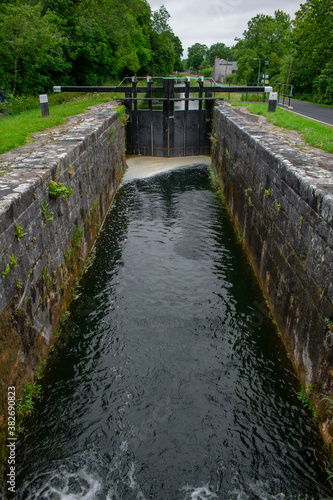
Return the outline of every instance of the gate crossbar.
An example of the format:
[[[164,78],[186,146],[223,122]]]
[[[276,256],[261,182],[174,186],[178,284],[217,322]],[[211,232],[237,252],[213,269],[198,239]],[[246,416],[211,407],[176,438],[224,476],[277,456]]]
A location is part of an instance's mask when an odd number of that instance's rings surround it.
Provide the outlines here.
[[[177,93],[196,92],[200,91],[206,93],[250,93],[268,93],[272,91],[272,86],[234,86],[230,87],[226,86],[192,86],[188,87],[184,86],[175,86],[175,90]],[[53,86],[53,92],[95,92],[100,93],[104,92],[109,93],[126,93],[133,92],[133,86],[123,86],[119,87],[115,86]],[[140,87],[136,86],[134,90],[138,93],[145,93],[149,92],[158,93],[163,93],[165,87]]]

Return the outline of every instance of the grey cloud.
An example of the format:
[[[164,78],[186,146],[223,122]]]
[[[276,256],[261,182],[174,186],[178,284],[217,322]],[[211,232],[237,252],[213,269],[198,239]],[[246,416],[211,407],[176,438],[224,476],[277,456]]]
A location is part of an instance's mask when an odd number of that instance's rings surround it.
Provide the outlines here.
[[[158,10],[163,3],[171,16],[170,20],[170,24],[175,34],[181,39],[184,49],[184,57],[187,57],[187,48],[197,42],[209,46],[217,42],[222,42],[229,46],[235,45],[235,37],[242,37],[243,32],[247,29],[247,24],[250,19],[258,14],[274,15],[275,10],[282,10],[287,13],[293,18],[295,13],[300,7],[300,1],[290,0],[276,0],[273,2],[267,2],[267,0],[207,0],[204,2],[197,0],[188,1],[176,0],[152,0],[148,2],[153,10]]]

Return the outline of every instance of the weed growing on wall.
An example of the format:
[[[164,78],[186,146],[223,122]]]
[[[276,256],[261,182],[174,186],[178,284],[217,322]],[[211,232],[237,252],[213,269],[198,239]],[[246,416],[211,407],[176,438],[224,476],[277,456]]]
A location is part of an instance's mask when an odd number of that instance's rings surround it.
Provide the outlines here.
[[[325,320],[326,325],[329,330],[332,331],[333,331],[333,321],[326,317]]]
[[[209,134],[209,139],[211,143],[211,145],[213,148],[216,144],[217,146],[218,140],[217,136],[215,132],[213,132]]]
[[[2,273],[2,278],[6,278],[5,277],[9,271],[10,269],[10,264],[7,264],[6,268],[5,269]]]
[[[23,387],[21,395],[16,401],[16,411],[19,418],[19,422],[22,422],[25,416],[29,415],[33,411],[35,407],[35,399],[40,396],[41,390],[41,385],[35,381],[31,383],[30,382],[26,382]],[[18,431],[20,431],[20,423]]]
[[[217,174],[211,165],[210,165],[209,169],[209,173],[212,187],[213,190],[222,204],[225,205],[226,201],[223,189],[221,186],[219,178]]]
[[[10,257],[10,267],[15,268],[13,267],[17,267],[17,263],[18,259],[17,257],[16,259],[13,253]]]
[[[116,110],[117,111],[118,121],[121,126],[125,126],[128,120],[128,116],[126,112],[126,109],[124,105],[120,105],[122,106],[118,106]]]
[[[21,225],[16,224],[15,227],[16,230],[14,234],[19,242],[23,237],[24,236],[28,234],[23,232],[23,227],[19,226]]]
[[[278,215],[281,209],[281,204],[275,199],[274,205],[277,212]]]
[[[81,228],[77,226],[74,226],[74,229],[72,233],[72,245],[75,247],[79,245],[81,240],[83,237],[84,233],[84,229],[83,227]]]
[[[322,394],[321,393],[322,399],[321,397],[321,401],[326,401],[328,402],[330,406],[328,406],[328,410],[333,410],[333,399],[325,396]],[[331,421],[333,420],[332,418]]]
[[[62,196],[63,200],[65,201],[73,192],[73,190],[68,187],[66,187],[63,183],[59,182],[51,181],[49,183],[49,194],[51,198],[56,198]]]
[[[72,178],[74,176],[75,172],[74,166],[70,163],[68,167],[68,173],[70,178]]]
[[[314,419],[318,418],[317,417],[317,413],[313,406],[313,402],[311,398],[307,394],[312,392],[312,387],[311,383],[307,383],[305,387],[301,386],[301,391],[297,393],[299,398],[302,402],[304,407],[310,409],[312,413]]]
[[[45,201],[41,206],[42,215],[44,220],[44,225],[48,224],[46,223],[51,223],[53,222],[53,218],[54,212],[48,212],[46,207],[47,203],[47,201]]]

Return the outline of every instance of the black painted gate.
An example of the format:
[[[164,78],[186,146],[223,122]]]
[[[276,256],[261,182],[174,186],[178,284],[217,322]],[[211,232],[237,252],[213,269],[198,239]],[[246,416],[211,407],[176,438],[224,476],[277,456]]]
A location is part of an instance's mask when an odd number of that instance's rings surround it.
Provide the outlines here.
[[[141,88],[134,88],[126,103],[129,117],[127,124],[127,154],[139,155],[171,157],[206,154],[210,154],[210,143],[209,136],[211,129],[211,118],[213,102],[211,98],[211,87],[206,92],[206,98],[202,98],[203,82],[199,81],[199,87],[190,88],[190,82],[185,80],[185,86],[175,88],[173,79],[163,79],[163,88],[157,88],[147,87],[147,98],[150,109],[137,109],[137,92]],[[158,92],[163,91],[163,98],[157,99],[163,102],[163,110],[152,110],[152,95],[153,91]],[[195,100],[199,102],[198,109],[189,109],[189,103]],[[185,103],[183,110],[175,110],[175,102],[181,102]],[[189,98],[190,91],[196,91],[200,97],[194,98]],[[182,94],[186,97],[175,98],[175,91]]]
[[[210,150],[209,134],[211,125],[209,116],[207,119],[207,109],[201,110],[175,111],[173,115],[169,116],[163,111],[153,110],[131,110],[127,124],[127,153],[135,155],[140,154],[150,156],[173,157],[192,155],[209,154]]]
[[[128,116],[127,129],[127,154],[152,156],[173,157],[192,155],[210,154],[210,136],[212,121],[212,114],[216,93],[264,93],[272,91],[272,87],[246,86],[221,86],[211,82],[211,86],[204,86],[204,77],[197,78],[198,86],[191,86],[190,78],[186,77],[184,83],[175,86],[175,80],[171,78],[163,78],[163,87],[152,87],[153,77],[147,77],[147,87],[137,86],[138,81],[137,77],[132,77],[132,86],[68,86],[57,86],[53,87],[54,92],[108,92],[125,94],[125,98],[120,99],[126,107]],[[153,101],[163,102],[163,110],[153,110]],[[138,109],[138,102],[148,101],[149,109]],[[175,102],[181,102],[184,109],[175,109]],[[197,109],[190,109],[191,102],[197,102]],[[139,93],[146,94],[146,97],[138,97]],[[175,90],[179,95],[185,97],[175,97]],[[153,97],[154,93],[164,97]]]

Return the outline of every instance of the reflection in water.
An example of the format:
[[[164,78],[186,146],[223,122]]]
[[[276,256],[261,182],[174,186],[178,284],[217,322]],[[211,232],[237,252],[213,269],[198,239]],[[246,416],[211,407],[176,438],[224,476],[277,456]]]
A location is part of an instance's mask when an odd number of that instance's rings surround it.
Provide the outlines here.
[[[43,395],[21,438],[17,451],[20,461],[18,499],[147,499],[162,500],[215,499],[232,500],[319,498],[330,495],[325,473],[329,465],[314,423],[297,398],[298,383],[241,248],[237,245],[228,216],[210,189],[206,168],[176,170],[147,180],[133,181],[121,187],[98,244],[96,260],[82,280],[81,295],[73,304],[69,321],[48,364],[43,383]]]

